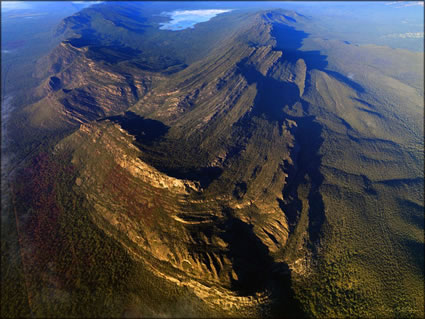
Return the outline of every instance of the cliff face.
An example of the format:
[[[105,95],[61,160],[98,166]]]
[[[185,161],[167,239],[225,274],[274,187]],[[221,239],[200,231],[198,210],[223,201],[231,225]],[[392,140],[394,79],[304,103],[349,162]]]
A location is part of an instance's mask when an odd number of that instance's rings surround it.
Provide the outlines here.
[[[266,89],[272,70],[278,73],[282,52],[273,50],[272,45],[261,45],[272,40],[269,33],[258,46],[246,45],[236,36],[241,45],[202,60],[154,88],[129,109],[133,112],[82,125],[78,130],[57,145],[56,151],[73,150],[72,162],[79,172],[73,191],[84,194],[93,209],[90,214],[95,224],[125,247],[133,258],[146,264],[153,273],[180,286],[188,287],[211,307],[224,310],[231,314],[234,307],[246,314],[258,313],[259,306],[268,308],[275,297],[270,297],[271,291],[282,289],[272,281],[278,277],[286,278],[287,271],[281,255],[289,234],[288,219],[279,207],[283,201],[282,192],[287,176],[284,166],[293,164],[290,155],[294,146],[294,132],[297,123],[283,117],[283,105],[276,105],[276,110],[262,109],[266,97],[262,90]],[[159,138],[150,140],[144,138],[156,125],[167,128]],[[279,116],[274,120],[268,117],[267,111]],[[264,32],[270,30],[270,26],[262,24]],[[143,116],[149,117],[150,126],[144,129],[148,122]],[[292,78],[287,78],[288,84],[293,82]]]
[[[203,198],[200,186],[192,181],[174,178],[162,173],[139,159],[140,151],[133,144],[134,138],[117,125],[108,121],[98,125],[83,125],[80,130],[59,144],[57,148],[58,153],[64,147],[71,147],[74,151],[72,162],[78,168],[80,173],[76,180],[75,190],[84,193],[94,209],[91,213],[94,222],[109,235],[122,244],[133,258],[146,264],[153,273],[178,285],[189,287],[212,307],[222,307],[228,311],[241,303],[252,312],[255,306],[266,301],[261,291],[254,297],[238,297],[234,289],[239,285],[249,285],[250,276],[255,274],[237,268],[242,263],[253,263],[252,257],[242,250],[235,251],[236,245],[241,245],[241,238],[250,235],[248,224],[235,217],[230,207],[229,199],[217,197]],[[262,265],[256,260],[252,267],[258,277]],[[249,239],[246,243],[252,249],[257,249]],[[98,162],[101,162],[104,169],[99,169]]]
[[[33,125],[47,128],[58,127],[65,125],[74,125],[123,111],[133,104],[147,92],[151,86],[153,81],[160,76],[137,69],[128,69],[124,66],[111,65],[90,57],[88,47],[79,48],[74,46],[70,42],[64,41],[48,56],[39,62],[38,67],[43,69],[46,79],[36,90],[37,102],[28,106],[26,110],[31,116]]]
[[[305,64],[301,58],[295,63],[286,60],[281,50],[275,49],[276,39],[271,35],[272,25],[270,16],[260,13],[249,17],[241,27],[204,58],[177,72],[154,72],[133,66],[139,51],[131,49],[81,45],[82,40],[75,37],[64,41],[48,56],[39,62],[40,75],[46,78],[36,92],[39,101],[27,107],[33,125],[50,129],[66,126],[80,128],[56,145],[55,152],[57,159],[71,153],[71,164],[76,173],[71,192],[83,196],[92,223],[121,246],[135,262],[143,264],[153,276],[193,292],[212,311],[229,315],[239,314],[256,315],[273,312],[274,304],[286,305],[292,298],[288,284],[289,270],[283,254],[289,235],[297,220],[296,214],[288,215],[281,209],[288,199],[283,194],[289,171],[296,166],[294,159],[301,148],[296,141],[297,119],[287,116],[283,108],[293,107],[302,94],[306,73]],[[287,23],[282,16],[280,23]]]

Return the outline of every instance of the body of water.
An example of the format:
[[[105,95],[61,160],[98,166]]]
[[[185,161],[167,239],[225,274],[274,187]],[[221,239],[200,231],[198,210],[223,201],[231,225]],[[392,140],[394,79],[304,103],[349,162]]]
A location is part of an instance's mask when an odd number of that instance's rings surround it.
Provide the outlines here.
[[[166,30],[176,31],[183,30],[189,28],[193,28],[198,23],[207,21],[219,14],[232,11],[231,9],[206,9],[201,10],[178,10],[170,12],[164,12],[163,15],[170,17],[170,21],[165,23],[161,23],[160,30]]]

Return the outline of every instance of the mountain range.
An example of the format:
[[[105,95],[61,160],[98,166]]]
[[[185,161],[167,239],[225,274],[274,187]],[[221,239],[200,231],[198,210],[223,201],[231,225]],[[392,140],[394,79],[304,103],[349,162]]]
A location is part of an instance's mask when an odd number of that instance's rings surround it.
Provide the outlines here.
[[[178,31],[161,30],[156,26],[169,18],[155,13],[155,5],[120,2],[91,6],[63,20],[54,32],[61,43],[37,61],[33,75],[38,84],[30,90],[9,125],[17,160],[22,161],[11,179],[11,225],[7,233],[20,244],[10,246],[4,256],[11,274],[4,279],[4,315],[108,317],[176,316],[255,317],[261,316],[316,317],[424,316],[423,135],[423,53],[372,45],[360,45],[306,33],[312,18],[290,10],[232,10],[190,28]]]

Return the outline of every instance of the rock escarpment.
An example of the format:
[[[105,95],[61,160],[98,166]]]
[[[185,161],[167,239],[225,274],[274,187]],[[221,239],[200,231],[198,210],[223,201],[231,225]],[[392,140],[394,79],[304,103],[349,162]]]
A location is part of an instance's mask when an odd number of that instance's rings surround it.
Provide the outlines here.
[[[291,311],[300,311],[295,304],[291,305],[290,272],[284,253],[288,239],[297,221],[297,213],[288,214],[283,207],[293,200],[283,194],[291,172],[297,170],[296,155],[305,145],[297,141],[298,119],[284,109],[298,109],[305,85],[306,67],[302,58],[295,63],[286,60],[285,53],[276,48],[276,40],[271,33],[273,26],[265,12],[255,15],[210,54],[180,71],[167,74],[130,67],[129,51],[137,56],[136,50],[120,51],[83,45],[75,39],[63,41],[39,66],[45,65],[46,80],[37,90],[39,101],[27,107],[27,112],[38,115],[32,119],[32,125],[50,128],[65,126],[80,128],[56,145],[54,154],[59,158],[71,153],[71,164],[77,174],[71,191],[84,197],[91,221],[109,237],[119,244],[134,261],[143,265],[151,274],[192,292],[211,309],[230,315],[239,314],[249,315],[276,314],[276,304]],[[124,58],[112,63],[106,53]],[[284,19],[273,23],[287,23]]]

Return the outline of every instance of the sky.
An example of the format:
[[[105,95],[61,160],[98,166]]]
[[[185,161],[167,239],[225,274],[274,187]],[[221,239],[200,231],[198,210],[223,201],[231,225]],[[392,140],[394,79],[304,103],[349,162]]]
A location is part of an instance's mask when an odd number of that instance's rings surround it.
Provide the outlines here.
[[[39,1],[1,1],[1,6],[2,12],[7,12],[17,10],[36,9],[40,7],[44,7],[49,6],[52,8],[56,5],[62,2],[51,1],[53,2]],[[71,3],[84,7],[89,6],[93,4],[101,3],[103,1],[72,1]]]

